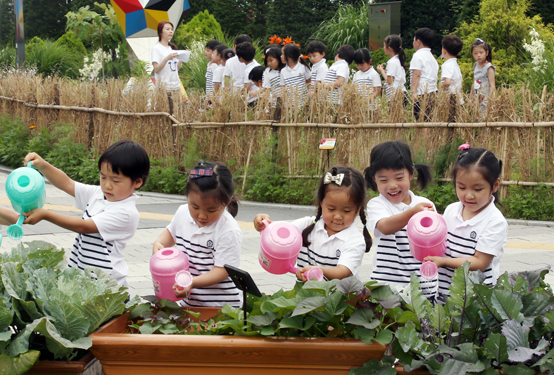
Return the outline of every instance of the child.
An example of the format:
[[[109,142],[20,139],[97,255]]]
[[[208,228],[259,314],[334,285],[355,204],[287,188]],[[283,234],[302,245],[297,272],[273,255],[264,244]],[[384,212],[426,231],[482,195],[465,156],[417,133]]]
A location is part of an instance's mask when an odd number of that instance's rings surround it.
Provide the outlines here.
[[[15,224],[17,221],[19,217],[19,213],[18,213],[14,210],[11,208],[4,207],[0,207],[0,225],[8,225]]]
[[[239,61],[238,57],[231,57],[227,62],[225,66],[225,71],[224,76],[229,84],[224,86],[234,90],[242,90],[244,86],[243,77],[244,79],[244,74],[245,64]],[[235,52],[238,45],[244,42],[252,43],[252,40],[250,36],[242,34],[235,38],[234,47]]]
[[[455,122],[457,107],[464,103],[462,95],[462,82],[463,84],[462,74],[457,62],[457,55],[461,52],[463,45],[463,41],[457,35],[447,35],[442,40],[442,54],[445,60],[441,67],[441,89],[445,90],[450,95],[450,101],[449,122]]]
[[[233,51],[223,44],[221,44],[216,47],[212,53],[212,61],[218,65],[214,71],[212,80],[213,82],[213,94],[217,93],[220,88],[224,87],[224,73],[226,61],[224,57],[224,51],[227,50],[231,51],[233,56],[235,55]]]
[[[467,143],[459,147],[461,151],[452,171],[452,177],[459,201],[448,206],[443,215],[448,227],[447,246],[445,257],[428,257],[424,259],[432,261],[439,267],[439,295],[449,295],[449,288],[454,270],[467,261],[471,264],[470,270],[480,270],[485,273],[485,284],[495,284],[500,274],[499,265],[507,240],[508,225],[506,220],[494,203],[500,204],[498,199],[495,203],[495,195],[500,184],[500,176],[502,165],[502,161],[496,158],[492,152],[482,148],[471,148]]]
[[[371,55],[368,49],[364,48],[357,50],[354,55],[354,61],[358,69],[353,78],[353,84],[357,84],[359,92],[364,96],[367,96],[369,100],[371,110],[377,110],[378,105],[377,100],[381,92],[381,81],[379,75],[372,66],[372,60]]]
[[[384,283],[404,286],[410,283],[411,274],[415,274],[420,280],[423,294],[430,300],[434,300],[436,293],[436,281],[428,282],[421,277],[419,270],[421,263],[412,256],[407,238],[406,227],[409,220],[413,215],[427,208],[434,210],[433,203],[426,198],[414,195],[410,188],[415,169],[418,173],[417,181],[421,189],[425,188],[431,179],[430,167],[426,165],[413,164],[409,147],[404,143],[396,141],[390,141],[379,144],[372,149],[370,157],[370,166],[365,169],[364,175],[367,186],[373,190],[379,192],[379,196],[370,200],[367,205],[368,229],[373,232],[376,243],[376,251],[374,257],[371,279]]]
[[[405,62],[406,58],[405,53],[402,47],[402,39],[397,35],[390,35],[385,38],[384,45],[384,51],[386,55],[392,57],[387,61],[386,70],[382,64],[377,67],[377,71],[382,75],[385,82],[385,89],[388,102],[401,91],[404,107],[407,103],[406,98],[405,99],[406,91],[405,82],[406,84]]]
[[[476,61],[473,67],[474,77],[473,87],[471,92],[471,96],[476,96],[481,106],[481,111],[486,110],[487,98],[495,93],[495,67],[492,63],[492,49],[489,44],[478,38],[477,41],[473,42],[471,46],[471,52],[474,59]]]
[[[291,103],[292,107],[296,107],[297,97],[298,99],[299,105],[303,105],[306,97],[306,85],[310,83],[311,74],[309,69],[301,56],[299,47],[294,44],[288,44],[283,47],[281,59],[286,66],[281,72],[280,78],[282,87],[286,87],[286,92],[288,97],[288,101]]]
[[[425,120],[430,121],[432,108],[434,105],[437,88],[438,73],[439,67],[437,62],[430,50],[434,40],[434,32],[428,28],[421,28],[416,31],[413,44],[415,52],[410,63],[411,77],[411,95],[413,106],[414,116],[416,120],[420,120],[420,114],[422,101],[426,96],[427,104],[425,114]]]
[[[216,40],[211,40],[206,44],[205,51],[205,56],[209,61],[207,65],[207,69],[205,77],[206,77],[206,95],[210,98],[213,94],[213,74],[218,65],[213,58],[213,53],[216,47],[222,43]]]
[[[266,68],[263,74],[262,90],[266,89],[270,91],[270,102],[272,107],[276,107],[278,98],[280,97],[281,86],[280,75],[282,69],[287,65],[281,61],[282,52],[280,48],[276,47],[270,47],[265,50],[264,59],[264,63]]]
[[[349,45],[342,45],[337,51],[334,62],[329,69],[324,79],[325,83],[334,89],[332,93],[331,101],[334,103],[342,104],[339,96],[339,88],[349,81],[350,71],[349,65],[352,63],[355,51],[353,47]]]
[[[244,86],[243,90],[248,99],[247,100],[248,103],[251,103],[255,101],[257,95],[255,96],[250,95],[251,92],[258,90],[258,87],[253,84],[252,83],[249,78],[249,75],[252,69],[261,65],[254,59],[256,51],[252,43],[244,42],[236,46],[236,53],[241,63],[245,64],[244,74],[243,78]]]
[[[187,203],[179,207],[171,222],[153,244],[153,253],[164,248],[174,246],[184,252],[188,257],[190,266],[189,270],[193,277],[192,285],[180,290],[177,284],[173,285],[176,297],[186,298],[180,302],[184,306],[222,307],[225,303],[239,308],[242,304],[242,296],[224,268],[225,263],[239,268],[242,238],[242,234],[238,224],[234,218],[238,212],[238,204],[234,194],[234,186],[232,174],[227,167],[219,163],[201,162],[191,170],[185,190]]]
[[[134,236],[139,220],[139,214],[136,205],[137,195],[133,192],[145,184],[150,168],[149,157],[142,146],[129,140],[122,140],[111,145],[100,157],[98,164],[100,175],[100,186],[87,185],[74,181],[63,172],[45,161],[37,153],[28,153],[24,160],[25,166],[29,161],[39,171],[56,187],[75,197],[75,206],[84,211],[82,218],[57,213],[40,208],[25,213],[25,224],[36,224],[43,219],[64,228],[78,233],[71,252],[68,266],[83,269],[89,266],[97,267],[112,275],[120,286],[129,287],[127,280],[128,269],[124,259],[124,250],[128,241]]]
[[[320,267],[326,279],[341,279],[353,275],[357,276],[364,253],[369,251],[372,243],[371,237],[365,226],[366,220],[364,208],[366,194],[362,175],[358,170],[347,167],[334,167],[325,173],[321,180],[316,194],[317,206],[317,215],[301,218],[292,223],[302,231],[303,245],[297,260],[297,265],[300,269],[296,275],[299,280],[307,281],[302,273],[314,267]],[[265,227],[262,219],[271,220],[267,214],[257,214],[254,220],[255,229],[261,232]],[[355,220],[358,214],[364,226],[363,235],[358,231]]]
[[[252,69],[249,74],[248,78],[257,89],[249,91],[249,104],[253,106],[259,95],[262,88],[263,80],[263,76],[265,68],[259,65]]]
[[[322,82],[324,80],[328,70],[325,57],[327,50],[327,48],[323,42],[319,41],[311,41],[307,47],[307,51],[309,59],[312,64],[311,73],[311,84],[312,92],[318,82]]]

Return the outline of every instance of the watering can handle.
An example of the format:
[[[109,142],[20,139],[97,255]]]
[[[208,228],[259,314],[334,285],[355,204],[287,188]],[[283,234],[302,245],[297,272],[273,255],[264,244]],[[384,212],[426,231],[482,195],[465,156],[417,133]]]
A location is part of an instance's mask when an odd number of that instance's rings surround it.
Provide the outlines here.
[[[265,225],[264,230],[267,229],[267,228],[270,223],[265,219],[264,220],[263,218],[262,223]]]
[[[32,161],[30,161],[27,163],[27,167],[35,169],[34,168],[32,165]]]
[[[424,207],[424,211],[428,211],[429,209],[429,207]]]

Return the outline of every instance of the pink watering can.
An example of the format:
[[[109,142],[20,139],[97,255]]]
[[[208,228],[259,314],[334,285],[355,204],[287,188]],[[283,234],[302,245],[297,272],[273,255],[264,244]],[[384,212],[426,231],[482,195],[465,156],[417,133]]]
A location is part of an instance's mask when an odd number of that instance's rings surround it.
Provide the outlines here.
[[[156,252],[151,258],[150,263],[150,267],[155,295],[159,298],[175,301],[182,299],[175,296],[173,289],[173,285],[177,282],[183,289],[189,280],[192,284],[192,276],[188,273],[189,267],[189,260],[185,253],[174,248],[165,248]],[[191,278],[187,281],[187,275],[182,276],[181,271],[186,271]]]
[[[261,266],[267,271],[273,274],[284,274],[288,272],[296,274],[298,270],[295,266],[297,258],[302,246],[302,236],[300,230],[292,224],[284,221],[277,221],[270,224],[264,219],[265,228],[261,233],[261,248],[258,258]],[[303,274],[309,280],[314,279],[318,281],[323,280],[323,272],[319,267],[314,267]]]
[[[424,258],[428,256],[444,256],[446,249],[447,227],[444,218],[438,214],[425,208],[425,210],[413,215],[409,221],[407,227],[407,234],[410,246],[410,250],[415,259],[423,262]],[[430,280],[434,279],[438,272],[437,266],[431,261],[424,262],[420,269],[420,273],[425,279]]]

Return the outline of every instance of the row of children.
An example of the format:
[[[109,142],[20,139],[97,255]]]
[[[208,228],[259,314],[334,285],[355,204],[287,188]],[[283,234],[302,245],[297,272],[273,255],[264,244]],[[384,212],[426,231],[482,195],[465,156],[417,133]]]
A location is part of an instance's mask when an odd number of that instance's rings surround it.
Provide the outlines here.
[[[210,97],[221,87],[225,87],[225,77],[235,89],[241,90],[245,88],[249,96],[248,102],[253,102],[260,91],[269,90],[274,107],[277,98],[281,96],[281,88],[286,87],[290,97],[295,93],[303,100],[306,94],[318,85],[333,88],[332,99],[334,103],[341,103],[340,88],[350,80],[350,64],[354,61],[358,69],[352,79],[352,83],[358,85],[360,94],[366,96],[375,110],[377,104],[374,100],[381,94],[381,80],[379,73],[383,76],[386,95],[388,102],[397,95],[407,104],[406,75],[406,59],[400,36],[390,34],[384,41],[384,52],[390,58],[385,66],[381,64],[374,70],[370,51],[364,48],[355,51],[350,45],[343,45],[337,50],[334,63],[328,68],[325,57],[328,49],[321,41],[313,41],[308,44],[307,51],[309,59],[312,64],[311,69],[306,64],[298,46],[294,44],[287,44],[282,49],[276,46],[267,47],[264,52],[264,68],[254,60],[255,50],[248,35],[240,35],[236,38],[233,51],[216,40],[208,41],[205,51],[205,56],[209,61],[206,76],[206,93]],[[413,45],[416,52],[410,62],[411,97],[415,117],[419,119],[421,103],[425,96],[427,102],[425,118],[429,117],[437,92],[439,66],[430,49],[436,35],[429,28],[421,28],[415,32]],[[462,74],[456,59],[463,47],[463,41],[456,35],[446,35],[442,41],[442,56],[446,60],[441,67],[441,80],[440,87],[451,95],[450,121],[455,121],[457,104],[463,104],[462,93]],[[489,44],[478,38],[471,46],[471,53],[475,60],[474,69],[474,80],[471,96],[476,95],[482,106],[486,105],[487,98],[495,90],[495,68],[492,64],[492,50]]]
[[[313,267],[320,267],[326,279],[339,279],[358,274],[364,254],[370,251],[373,233],[376,243],[371,278],[379,282],[401,286],[408,284],[412,274],[419,276],[419,263],[410,253],[406,232],[407,221],[415,214],[427,208],[434,211],[434,204],[425,198],[414,195],[410,188],[415,172],[420,187],[424,189],[431,178],[429,165],[413,164],[408,146],[395,140],[376,145],[372,150],[370,164],[363,173],[351,167],[333,167],[322,176],[316,195],[317,214],[293,221],[302,233],[303,245],[297,263],[300,270],[297,274],[298,279],[306,281],[302,273]],[[29,153],[24,160],[25,165],[30,161],[55,187],[75,197],[76,207],[84,211],[82,218],[60,214],[41,208],[24,213],[26,225],[46,220],[77,233],[68,264],[83,270],[89,266],[98,267],[111,274],[119,284],[128,287],[124,249],[136,231],[139,219],[136,203],[138,197],[134,192],[146,182],[150,166],[148,155],[143,147],[131,141],[119,141],[110,146],[101,156],[98,163],[100,186],[85,185],[75,181],[35,153]],[[188,256],[193,283],[185,289],[174,287],[175,295],[184,298],[183,304],[190,306],[221,306],[226,303],[235,306],[241,306],[241,295],[224,268],[225,264],[240,267],[242,233],[235,218],[238,212],[238,203],[235,195],[233,177],[229,169],[221,163],[201,162],[189,173],[186,189],[187,202],[178,209],[171,222],[154,242],[153,252],[173,245]],[[422,283],[425,296],[433,300],[439,295],[448,295],[448,289],[454,270],[466,261],[471,262],[471,269],[484,271],[487,283],[495,283],[499,275],[499,263],[507,238],[507,222],[495,205],[495,194],[499,186],[502,162],[490,151],[464,144],[453,168],[452,176],[459,201],[448,206],[443,214],[448,228],[446,257],[427,257],[440,268],[438,280],[433,283]],[[14,224],[18,216],[12,209],[0,208],[0,221],[5,224]],[[254,226],[260,232],[265,226],[262,220],[271,221],[269,215],[259,214],[254,219]],[[380,194],[366,203],[366,188],[370,188]],[[356,220],[358,215],[363,225],[363,234],[357,229]]]

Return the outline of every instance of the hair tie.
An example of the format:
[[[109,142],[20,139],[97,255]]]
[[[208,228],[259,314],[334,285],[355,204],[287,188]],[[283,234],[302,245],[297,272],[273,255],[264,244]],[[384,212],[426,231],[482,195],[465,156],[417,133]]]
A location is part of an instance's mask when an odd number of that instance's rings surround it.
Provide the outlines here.
[[[270,51],[271,47],[270,47],[265,50],[265,54],[266,54]]]
[[[341,186],[342,182],[344,178],[344,173],[338,174],[334,176],[329,172],[327,172],[324,177],[324,179],[323,183],[326,185],[332,183],[333,181],[336,185]]]
[[[459,149],[462,150],[466,150],[470,148],[470,144],[467,142],[459,146]]]
[[[315,219],[313,223],[315,225],[317,222]]]
[[[198,178],[212,176],[214,172],[213,173],[213,168],[210,167],[203,169],[197,168],[193,168],[190,173],[189,176],[190,179],[196,179]]]
[[[476,42],[477,41],[481,43],[485,43],[485,41],[480,38],[476,38]]]

